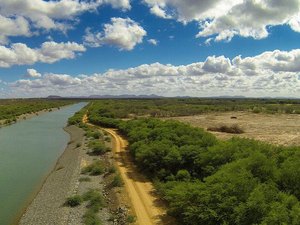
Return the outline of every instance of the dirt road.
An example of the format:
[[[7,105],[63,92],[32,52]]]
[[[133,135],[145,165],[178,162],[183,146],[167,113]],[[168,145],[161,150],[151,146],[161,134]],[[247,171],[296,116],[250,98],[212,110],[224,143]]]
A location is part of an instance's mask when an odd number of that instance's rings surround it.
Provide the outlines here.
[[[147,180],[137,169],[132,161],[128,151],[126,151],[127,141],[123,139],[120,135],[118,135],[115,129],[103,129],[107,132],[113,137],[114,147],[114,153],[116,165],[124,182],[127,193],[131,202],[132,209],[133,209],[136,215],[136,225],[172,225],[176,223],[171,218],[167,216],[164,204],[159,197],[155,195],[155,190],[152,183]],[[83,122],[88,124],[94,126],[93,124],[89,124],[87,115],[84,115]]]
[[[136,214],[137,218],[136,224],[143,225],[156,225],[172,224],[169,218],[167,218],[165,208],[164,210],[163,204],[160,200],[154,193],[154,188],[151,182],[147,181],[137,170],[130,157],[128,152],[126,151],[127,143],[122,137],[118,135],[114,129],[104,129],[113,137],[115,144],[114,152],[117,165],[123,180],[130,199],[133,208]]]

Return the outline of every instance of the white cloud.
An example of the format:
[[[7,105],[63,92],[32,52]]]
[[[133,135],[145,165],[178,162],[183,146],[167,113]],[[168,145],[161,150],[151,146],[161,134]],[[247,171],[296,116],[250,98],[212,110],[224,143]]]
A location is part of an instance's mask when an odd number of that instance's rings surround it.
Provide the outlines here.
[[[71,59],[76,57],[76,52],[83,52],[86,50],[84,46],[80,44],[74,42],[58,43],[52,41],[50,42],[44,42],[40,48],[33,48],[35,49],[29,47],[25,44],[21,43],[16,43],[11,45],[11,47],[0,46],[0,67],[10,67],[14,65],[29,65],[33,64],[37,62],[52,63],[64,59]]]
[[[7,37],[10,36],[31,36],[30,27],[29,29],[29,24],[25,18],[19,16],[14,18],[14,19],[3,17],[0,13],[0,44],[5,44],[8,42]]]
[[[55,30],[60,30],[64,32],[72,27],[69,23],[70,21],[74,21],[78,15],[88,11],[96,11],[100,5],[108,4],[115,8],[119,8],[123,10],[126,10],[131,8],[129,0],[81,0],[83,1],[75,0],[59,0],[55,1],[35,0],[0,0],[0,40],[3,44],[6,41],[8,36],[28,36],[31,34],[29,26],[29,22],[34,29]]]
[[[234,36],[238,35],[244,37],[251,37],[255,39],[259,39],[266,38],[269,34],[268,27],[286,24],[290,26],[295,32],[300,32],[300,0],[294,0],[285,1],[277,0],[188,0],[184,1],[178,0],[143,0],[149,6],[152,13],[162,18],[171,17],[184,23],[195,21],[199,22],[200,31],[196,37],[214,37],[214,41],[230,41]],[[154,9],[160,9],[160,13],[156,13]]]
[[[161,8],[158,4],[155,4],[151,7],[150,12],[153,14],[159,17],[166,19],[171,19],[172,17],[173,16],[167,15],[167,14],[165,10]]]
[[[110,45],[118,47],[121,50],[125,50],[129,51],[133,49],[137,44],[142,43],[144,37],[147,33],[138,23],[134,21],[129,18],[123,19],[125,18],[117,18],[113,17],[110,24],[105,24],[103,32],[93,33],[88,29],[84,37],[84,41],[86,45],[93,47],[98,47],[104,45]]]
[[[148,43],[153,45],[156,46],[158,45],[158,41],[155,39],[150,39],[149,38]]]
[[[10,84],[11,92],[13,96],[22,96],[26,93],[29,96],[46,96],[52,94],[57,94],[67,96],[75,95],[104,94],[151,94],[153,93],[166,96],[176,96],[180,95],[201,96],[232,95],[244,95],[252,97],[270,96],[273,97],[300,97],[300,49],[296,49],[288,52],[278,50],[270,52],[265,52],[254,57],[243,58],[238,56],[231,60],[223,56],[210,56],[205,61],[194,63],[187,65],[176,66],[168,64],[166,65],[158,63],[150,64],[146,64],[124,70],[110,70],[102,74],[95,74],[90,76],[82,75],[75,77],[64,74],[46,74],[40,78],[32,80],[22,79]]]
[[[27,74],[24,76],[31,78],[40,78],[42,76],[40,72],[39,74],[35,69],[27,69]]]
[[[86,50],[84,46],[80,44],[74,42],[58,43],[52,41],[50,42],[44,42],[38,52],[40,56],[40,59],[42,62],[51,63],[55,62],[61,59],[71,59],[75,58],[76,54],[76,52],[83,52]]]

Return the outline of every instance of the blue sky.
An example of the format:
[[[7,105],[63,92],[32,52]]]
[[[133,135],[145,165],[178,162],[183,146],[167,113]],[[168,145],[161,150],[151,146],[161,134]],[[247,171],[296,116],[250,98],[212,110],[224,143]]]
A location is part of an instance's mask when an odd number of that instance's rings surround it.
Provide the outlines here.
[[[299,48],[300,32],[300,1],[294,0],[280,5],[277,0],[210,0],[189,0],[185,1],[173,0],[100,0],[88,1],[66,0],[49,1],[37,0],[1,0],[0,5],[0,74],[0,97],[41,97],[53,94],[59,94],[65,96],[99,94],[159,94],[167,96],[189,95],[202,97],[224,95],[243,95],[251,97],[300,97],[299,77],[300,71],[300,52]]]

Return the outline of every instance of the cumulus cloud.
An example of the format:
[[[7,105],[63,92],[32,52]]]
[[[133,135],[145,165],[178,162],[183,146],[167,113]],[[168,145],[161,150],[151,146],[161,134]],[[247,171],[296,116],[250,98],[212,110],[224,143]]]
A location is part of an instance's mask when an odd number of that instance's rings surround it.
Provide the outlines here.
[[[125,50],[129,51],[133,49],[137,44],[142,43],[144,37],[147,33],[138,23],[134,21],[129,18],[117,18],[113,17],[110,24],[104,24],[104,28],[103,32],[93,33],[88,29],[84,37],[84,41],[86,45],[93,47],[99,47],[103,45],[110,45],[118,47],[121,50]]]
[[[240,56],[230,59],[223,56],[210,56],[205,61],[184,65],[176,66],[169,64],[164,65],[159,63],[150,64],[146,64],[124,70],[109,70],[103,74],[83,75],[76,77],[64,74],[47,74],[37,79],[32,80],[28,79],[19,80],[10,84],[10,87],[15,96],[21,96],[25,93],[31,96],[43,96],[52,94],[69,95],[110,94],[150,94],[154,93],[166,96],[176,96],[180,95],[201,96],[232,95],[232,93],[254,97],[263,96],[284,97],[300,97],[300,49],[287,52],[278,50],[270,52],[265,52],[256,56],[243,58]]]
[[[287,24],[296,32],[300,32],[300,1],[298,0],[283,1],[277,0],[192,0],[188,0],[184,1],[178,0],[143,0],[149,6],[152,13],[162,18],[171,17],[185,23],[192,21],[198,21],[200,30],[196,37],[212,37],[213,35],[215,41],[229,41],[236,35],[244,37],[251,37],[255,39],[259,39],[266,38],[269,34],[267,27],[272,26]]]
[[[0,46],[0,67],[10,67],[14,65],[29,65],[33,64],[37,62],[52,63],[64,59],[71,59],[76,57],[76,52],[83,52],[86,50],[84,46],[80,44],[74,42],[58,43],[51,41],[49,42],[44,42],[40,48],[29,48],[26,44],[20,43],[15,43],[11,45],[11,47]]]
[[[78,15],[88,11],[95,11],[100,5],[108,4],[115,8],[119,8],[125,10],[130,9],[130,0],[89,0],[91,1],[83,0],[59,0],[55,1],[35,0],[0,0],[0,41],[2,44],[6,42],[8,36],[28,36],[31,34],[29,24],[31,24],[35,29],[52,30],[57,30],[66,31],[71,27],[69,22],[75,20]]]
[[[149,39],[148,42],[150,44],[154,45],[154,46],[158,45],[158,41],[155,39]]]
[[[14,19],[8,18],[5,17],[0,14],[0,44],[6,44],[8,41],[7,37],[10,36],[31,36],[31,32],[29,26],[29,24],[27,20],[20,16],[15,17]]]
[[[25,76],[29,78],[40,78],[42,76],[40,72],[39,74],[35,69],[27,69],[27,74]]]

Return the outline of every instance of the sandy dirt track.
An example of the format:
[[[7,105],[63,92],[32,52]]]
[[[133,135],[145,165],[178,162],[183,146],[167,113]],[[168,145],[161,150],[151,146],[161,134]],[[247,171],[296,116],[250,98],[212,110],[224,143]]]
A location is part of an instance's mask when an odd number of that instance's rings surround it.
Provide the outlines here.
[[[125,140],[119,135],[115,129],[105,129],[101,128],[110,134],[113,138],[115,162],[116,166],[117,166],[124,183],[128,196],[130,200],[131,206],[135,213],[136,217],[136,225],[174,225],[175,221],[166,214],[166,209],[164,204],[162,200],[155,194],[155,190],[152,183],[145,178],[138,170],[134,164],[131,159],[130,154],[126,149],[128,144],[126,140]],[[84,115],[83,122],[93,126],[95,125],[88,123],[88,119],[87,115]]]
[[[143,225],[156,225],[171,224],[170,218],[167,218],[165,209],[162,202],[160,200],[154,193],[155,191],[153,186],[151,182],[150,182],[137,171],[137,169],[131,160],[129,154],[126,150],[127,145],[127,141],[117,134],[116,130],[112,129],[104,129],[113,137],[115,146],[114,149],[116,164],[119,170],[123,180],[131,202],[134,211],[135,211],[137,219],[136,224]]]

